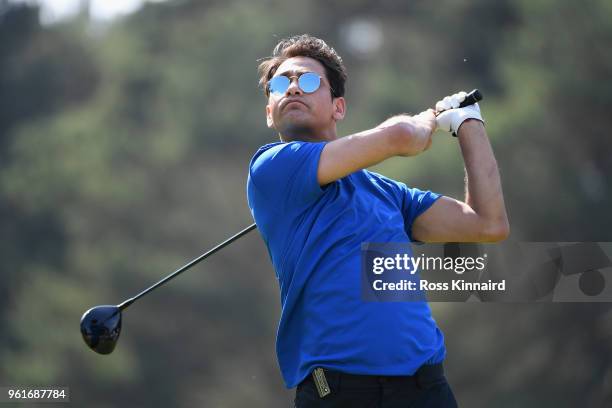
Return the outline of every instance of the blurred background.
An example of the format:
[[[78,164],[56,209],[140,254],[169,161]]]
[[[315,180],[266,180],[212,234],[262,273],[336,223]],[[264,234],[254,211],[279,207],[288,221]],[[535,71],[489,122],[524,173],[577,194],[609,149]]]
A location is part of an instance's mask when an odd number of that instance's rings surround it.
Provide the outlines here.
[[[97,356],[82,343],[78,323],[83,311],[94,305],[119,303],[252,222],[244,193],[249,159],[259,146],[278,139],[265,125],[265,98],[257,87],[256,60],[269,55],[276,42],[287,35],[307,33],[323,38],[342,55],[349,72],[347,87],[348,115],[338,129],[341,136],[372,127],[394,113],[422,111],[447,94],[479,87],[486,97],[481,106],[501,170],[513,241],[612,241],[612,141],[612,1],[414,1],[316,0],[307,2],[215,0],[137,1],[52,0],[36,1],[0,0],[0,385],[68,385],[74,407],[292,407],[293,390],[285,390],[276,361],[274,342],[280,307],[277,283],[263,242],[256,231],[142,300],[124,314],[122,336],[113,355]],[[612,309],[608,303],[544,304],[434,303],[431,308],[448,341],[447,374],[461,407],[612,407]],[[419,157],[391,159],[374,169],[413,186],[463,198],[463,168],[457,140],[440,131],[429,151]]]

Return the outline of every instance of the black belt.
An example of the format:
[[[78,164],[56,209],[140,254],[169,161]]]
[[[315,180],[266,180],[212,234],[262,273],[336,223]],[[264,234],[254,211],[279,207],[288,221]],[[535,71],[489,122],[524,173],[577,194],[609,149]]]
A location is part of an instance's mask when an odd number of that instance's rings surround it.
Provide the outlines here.
[[[413,387],[418,389],[427,388],[434,384],[445,381],[443,363],[429,365],[422,365],[413,375],[407,376],[377,375],[362,375],[350,374],[324,368],[317,368],[301,383],[314,382],[321,398],[329,394],[341,386],[351,388],[381,386],[385,385],[392,386],[400,386]]]

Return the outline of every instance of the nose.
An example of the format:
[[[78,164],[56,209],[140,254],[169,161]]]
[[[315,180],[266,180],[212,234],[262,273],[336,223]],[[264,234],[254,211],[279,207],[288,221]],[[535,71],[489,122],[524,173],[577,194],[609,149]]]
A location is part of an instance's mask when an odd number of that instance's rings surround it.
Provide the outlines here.
[[[289,95],[301,95],[304,93],[303,92],[299,86],[298,81],[298,77],[293,77],[291,78],[290,79],[290,83],[288,88],[287,89],[286,94]]]

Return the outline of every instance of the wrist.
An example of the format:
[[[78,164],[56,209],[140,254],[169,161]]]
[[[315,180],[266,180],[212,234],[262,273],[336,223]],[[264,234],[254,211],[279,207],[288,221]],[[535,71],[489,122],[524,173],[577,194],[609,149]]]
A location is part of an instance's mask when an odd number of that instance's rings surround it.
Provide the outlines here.
[[[398,156],[414,156],[420,154],[429,147],[428,142],[431,138],[426,137],[425,133],[419,128],[419,124],[408,120],[397,125],[399,129],[397,138],[399,151]]]
[[[458,136],[460,137],[465,135],[470,134],[484,130],[484,123],[482,120],[474,118],[468,118],[460,124],[456,134],[453,134],[453,136]]]

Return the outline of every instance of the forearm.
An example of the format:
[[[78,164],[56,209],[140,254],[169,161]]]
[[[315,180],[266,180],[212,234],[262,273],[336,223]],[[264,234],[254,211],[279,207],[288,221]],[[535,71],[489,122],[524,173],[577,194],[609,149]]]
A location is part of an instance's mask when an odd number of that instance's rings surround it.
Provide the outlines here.
[[[390,142],[394,156],[415,156],[427,150],[431,145],[431,135],[435,127],[433,112],[426,111],[416,116],[411,116],[404,114],[393,116],[377,126],[377,129],[391,129]],[[428,115],[431,121],[428,123],[427,119]]]
[[[394,142],[396,135],[395,129],[391,127],[375,128],[371,129],[337,139],[326,144],[321,154],[318,170],[318,181],[320,185],[324,185],[341,178],[356,171],[375,165],[386,159],[395,155],[395,144]]]
[[[466,171],[466,184],[465,201],[476,213],[484,229],[491,235],[507,236],[509,228],[498,167],[490,142],[483,124],[477,120],[468,120],[462,124],[459,129],[458,136]]]
[[[409,156],[418,154],[428,148],[431,142],[431,134],[435,126],[435,118],[432,112],[427,114],[430,116],[418,115],[414,117],[402,116],[391,118],[374,128],[338,139],[326,144],[321,154],[317,177],[320,185],[324,185],[354,172],[377,164],[393,156]]]

